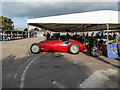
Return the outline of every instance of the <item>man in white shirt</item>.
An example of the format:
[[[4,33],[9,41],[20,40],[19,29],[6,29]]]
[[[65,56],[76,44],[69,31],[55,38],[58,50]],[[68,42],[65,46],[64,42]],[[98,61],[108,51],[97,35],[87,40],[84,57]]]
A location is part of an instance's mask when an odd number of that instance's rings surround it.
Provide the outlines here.
[[[117,42],[120,38],[120,34],[118,32],[115,38],[115,39]]]

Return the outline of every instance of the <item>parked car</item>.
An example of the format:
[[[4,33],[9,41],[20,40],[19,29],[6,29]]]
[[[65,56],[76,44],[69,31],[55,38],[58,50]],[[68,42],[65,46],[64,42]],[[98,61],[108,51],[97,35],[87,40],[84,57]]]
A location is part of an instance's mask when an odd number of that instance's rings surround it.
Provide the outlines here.
[[[37,43],[32,44],[30,48],[30,51],[35,54],[37,54],[41,52],[42,51],[64,51],[69,52],[73,54],[75,54],[80,53],[78,52],[86,49],[86,48],[83,44],[78,41],[70,39],[66,37],[62,37],[58,39],[52,39],[44,41],[41,41]]]
[[[3,36],[0,36],[0,41],[7,40],[9,41],[10,40],[12,39],[9,37],[4,36],[4,38],[3,40]]]

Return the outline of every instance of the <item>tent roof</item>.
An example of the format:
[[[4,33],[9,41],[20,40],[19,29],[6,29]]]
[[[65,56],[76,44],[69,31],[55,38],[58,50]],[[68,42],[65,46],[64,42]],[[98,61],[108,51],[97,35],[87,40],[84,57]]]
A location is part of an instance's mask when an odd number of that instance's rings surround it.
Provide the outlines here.
[[[106,25],[104,24],[110,24],[111,28],[109,29],[119,29],[120,27],[119,23],[120,23],[118,20],[118,16],[120,13],[119,11],[105,10],[101,10],[103,11],[96,11],[81,13],[69,14],[65,15],[53,16],[40,18],[32,19],[28,19],[27,22],[29,25],[35,26],[46,29],[54,31],[88,31],[101,30],[106,29]]]

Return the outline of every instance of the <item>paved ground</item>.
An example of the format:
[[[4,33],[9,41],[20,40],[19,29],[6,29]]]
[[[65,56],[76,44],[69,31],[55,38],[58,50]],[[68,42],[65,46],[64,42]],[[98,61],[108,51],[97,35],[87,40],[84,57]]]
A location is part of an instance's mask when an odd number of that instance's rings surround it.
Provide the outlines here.
[[[119,78],[118,72],[120,68],[119,63],[120,61],[116,59],[111,58],[111,59],[108,58],[103,56],[97,57],[91,57],[86,51],[78,53],[80,54],[74,55],[64,52],[42,52],[39,54],[34,55],[29,52],[29,47],[33,42],[37,42],[41,40],[40,38],[37,39],[33,38],[33,39],[26,40],[28,39],[12,41],[6,41],[2,43],[2,87],[5,88],[118,88],[119,84],[118,83],[118,76]]]

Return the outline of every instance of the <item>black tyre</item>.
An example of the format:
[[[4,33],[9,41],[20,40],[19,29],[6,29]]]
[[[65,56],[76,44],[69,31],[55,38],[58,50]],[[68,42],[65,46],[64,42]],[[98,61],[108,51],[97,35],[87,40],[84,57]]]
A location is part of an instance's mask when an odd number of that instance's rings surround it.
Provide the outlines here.
[[[41,49],[41,46],[37,43],[35,43],[31,45],[30,50],[33,54],[37,54],[40,53]]]
[[[73,54],[78,54],[80,50],[80,46],[76,43],[74,43],[70,45],[68,49],[69,52]]]

